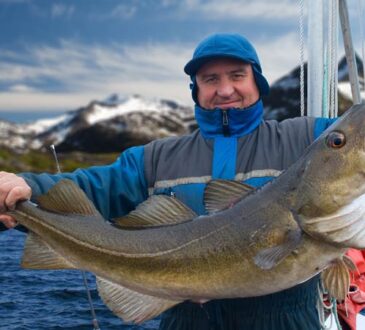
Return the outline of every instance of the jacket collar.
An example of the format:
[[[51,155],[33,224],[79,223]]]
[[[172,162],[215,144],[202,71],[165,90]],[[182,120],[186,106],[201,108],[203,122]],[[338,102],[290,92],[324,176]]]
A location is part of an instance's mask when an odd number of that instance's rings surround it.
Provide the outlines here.
[[[213,138],[219,136],[241,137],[241,136],[249,134],[259,126],[263,117],[263,104],[261,99],[252,105],[246,108],[240,109],[232,108],[224,110],[217,108],[213,110],[206,110],[195,104],[195,116],[202,134],[204,138]]]

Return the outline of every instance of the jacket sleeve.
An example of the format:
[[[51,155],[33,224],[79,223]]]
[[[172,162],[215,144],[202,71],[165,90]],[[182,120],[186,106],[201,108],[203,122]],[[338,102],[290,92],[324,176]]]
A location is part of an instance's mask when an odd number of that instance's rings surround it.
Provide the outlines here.
[[[85,169],[78,169],[71,173],[63,173],[54,175],[45,173],[41,174],[25,173],[19,174],[25,179],[32,189],[32,200],[36,200],[36,197],[44,193],[58,181],[67,178],[77,183],[95,205],[105,219],[111,219],[125,214],[129,212],[148,197],[148,191],[144,173],[144,146],[130,148],[124,151],[118,159],[114,163],[104,166],[96,166]]]

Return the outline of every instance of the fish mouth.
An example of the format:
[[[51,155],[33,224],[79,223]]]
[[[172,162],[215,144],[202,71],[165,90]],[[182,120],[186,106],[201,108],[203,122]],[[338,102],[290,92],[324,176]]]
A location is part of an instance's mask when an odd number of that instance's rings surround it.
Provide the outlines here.
[[[355,199],[349,204],[341,208],[334,213],[324,216],[312,218],[306,217],[302,217],[302,229],[311,236],[318,237],[325,240],[326,242],[349,248],[365,249],[365,193]]]

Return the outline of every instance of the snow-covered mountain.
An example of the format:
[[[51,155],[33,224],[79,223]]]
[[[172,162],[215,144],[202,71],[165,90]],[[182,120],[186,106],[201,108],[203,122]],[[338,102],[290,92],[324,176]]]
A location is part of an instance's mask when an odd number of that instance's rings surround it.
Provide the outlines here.
[[[113,95],[104,101],[93,101],[87,106],[52,119],[43,119],[25,124],[16,124],[0,121],[0,146],[9,147],[20,152],[29,149],[47,149],[52,143],[56,146],[58,151],[70,151],[74,150],[90,152],[104,152],[121,151],[130,146],[143,144],[157,138],[186,134],[194,128],[193,110],[189,107],[181,105],[173,101],[160,99],[146,99],[136,95],[128,97]]]
[[[265,107],[265,119],[272,119],[280,120],[300,116],[300,67],[298,66],[289,73],[279,79],[270,86],[270,94],[263,99]],[[352,100],[351,89],[349,81],[348,66],[344,56],[339,62],[338,69],[338,91],[339,111],[340,115],[352,105]],[[362,92],[361,93],[362,99],[365,100],[363,72],[363,65],[360,58],[356,57],[359,78]],[[304,68],[304,77],[306,82],[306,76],[307,66],[305,63]],[[307,96],[307,90],[305,85],[305,100]]]

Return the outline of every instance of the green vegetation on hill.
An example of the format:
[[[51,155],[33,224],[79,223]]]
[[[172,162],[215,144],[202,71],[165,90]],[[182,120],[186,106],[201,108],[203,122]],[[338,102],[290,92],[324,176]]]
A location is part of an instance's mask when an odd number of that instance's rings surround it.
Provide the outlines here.
[[[56,163],[52,154],[38,151],[30,151],[26,153],[15,153],[7,149],[2,148],[0,151],[0,171],[8,171],[16,173],[21,172],[44,172],[55,173],[57,170]],[[62,172],[70,172],[78,168],[83,168],[92,166],[109,164],[116,160],[120,153],[93,154],[77,152],[72,152],[70,153],[58,153],[58,158],[60,166]]]

